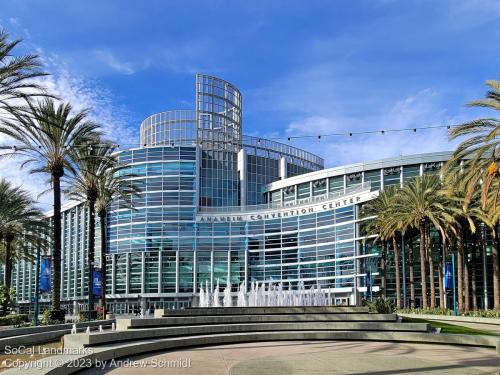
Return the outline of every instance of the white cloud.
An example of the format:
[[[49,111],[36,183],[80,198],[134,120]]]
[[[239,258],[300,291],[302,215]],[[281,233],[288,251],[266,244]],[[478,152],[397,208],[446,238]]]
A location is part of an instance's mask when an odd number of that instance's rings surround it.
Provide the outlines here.
[[[395,102],[389,106],[386,112],[379,114],[364,112],[362,108],[356,116],[314,115],[306,115],[290,123],[285,131],[285,136],[309,136],[331,134],[344,134],[339,136],[323,137],[319,140],[315,137],[290,140],[290,144],[313,152],[323,157],[327,166],[335,166],[361,162],[403,155],[452,150],[455,144],[448,141],[446,128],[419,130],[403,130],[431,126],[447,125],[459,122],[462,118],[449,116],[446,110],[440,106],[439,94],[429,88]],[[380,132],[389,129],[399,129],[403,131],[397,132]],[[377,131],[370,134],[354,134],[362,131]],[[348,132],[354,132],[353,136],[349,136]]]
[[[125,109],[115,105],[112,93],[85,77],[74,74],[58,56],[44,53],[42,49],[37,50],[48,72],[52,72],[50,76],[43,77],[38,81],[50,91],[65,102],[70,102],[76,112],[86,108],[90,109],[90,115],[91,119],[101,124],[104,134],[111,140],[126,147],[138,143],[138,133],[136,124],[132,127],[128,126],[128,119],[130,115]],[[0,160],[0,178],[5,178],[31,192],[35,198],[49,187],[46,176],[28,174],[29,168],[20,169],[21,159],[11,158]],[[44,194],[40,199],[40,206],[44,209],[51,209],[53,200],[51,194]],[[10,142],[4,136],[0,136],[0,143],[4,144]]]
[[[135,64],[131,62],[125,61],[120,61],[111,51],[107,50],[95,50],[94,53],[95,57],[100,61],[104,63],[112,69],[116,71],[121,74],[130,75],[134,74],[137,71],[146,67],[147,67],[148,63],[145,63],[143,67],[139,67]]]
[[[160,51],[158,56],[155,60],[155,63],[177,74],[194,74],[202,72],[209,72],[213,74],[221,71],[221,67],[225,63],[217,52],[219,47],[210,39],[202,37],[202,38],[191,39],[183,41],[167,41],[165,47]],[[157,51],[152,52],[157,54]]]
[[[20,26],[20,23],[18,18],[14,17],[10,17],[8,20],[11,25],[14,26]]]

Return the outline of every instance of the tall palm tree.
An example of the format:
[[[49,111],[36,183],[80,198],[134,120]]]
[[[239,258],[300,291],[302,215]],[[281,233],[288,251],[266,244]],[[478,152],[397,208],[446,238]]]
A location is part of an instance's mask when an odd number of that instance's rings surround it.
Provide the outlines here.
[[[67,171],[73,171],[71,156],[72,149],[89,141],[97,132],[99,126],[88,119],[88,109],[74,113],[69,103],[56,103],[52,98],[47,98],[35,104],[29,104],[30,114],[17,113],[14,120],[9,120],[0,125],[0,133],[8,136],[15,142],[15,146],[0,146],[0,151],[4,151],[3,156],[16,156],[24,159],[22,166],[30,166],[30,173],[42,173],[50,175],[54,201],[53,214],[52,292],[52,309],[60,311],[61,257],[61,179]],[[55,313],[60,319],[61,313]]]
[[[493,286],[494,308],[496,310],[500,310],[500,280],[498,276],[500,271],[499,256],[500,241],[498,227],[500,223],[500,206],[496,203],[500,197],[500,179],[495,179],[493,189],[490,190],[487,201],[488,202],[485,208],[481,207],[474,210],[473,213],[476,217],[489,227],[493,238],[492,245],[492,257],[493,279]]]
[[[25,104],[34,97],[47,95],[43,87],[36,82],[35,79],[46,75],[41,69],[42,65],[37,55],[30,54],[26,55],[16,56],[13,53],[15,49],[22,41],[18,40],[9,41],[9,34],[4,30],[0,30],[0,122],[7,118],[11,118],[14,113],[24,108]]]
[[[426,272],[426,263],[428,251],[426,242],[427,230],[427,223],[433,224],[436,228],[440,227],[440,216],[442,196],[439,194],[441,186],[439,176],[429,175],[424,176],[416,177],[402,188],[398,194],[395,202],[393,208],[404,228],[409,228],[413,227],[419,231],[420,239],[420,247],[419,245],[422,300],[422,304],[424,308],[428,307]]]
[[[481,210],[485,213],[485,218],[490,224],[488,225],[494,239],[498,238],[498,229],[494,219],[500,191],[500,185],[498,181],[500,177],[499,167],[500,149],[500,120],[494,117],[489,118],[482,118],[464,123],[450,130],[450,139],[455,139],[461,137],[467,137],[458,146],[449,162],[444,167],[456,173],[461,172],[460,184],[466,193],[466,206],[476,190],[480,191]],[[500,111],[500,81],[491,80],[486,82],[489,88],[485,99],[471,101],[468,105],[474,107],[481,107]],[[500,311],[500,273],[498,247],[495,243],[492,250],[493,275],[494,308]]]
[[[95,255],[95,219],[97,214],[100,224],[101,260],[102,285],[101,290],[101,306],[105,307],[106,273],[106,250],[107,246],[106,235],[106,224],[107,212],[113,201],[117,200],[121,207],[132,208],[132,197],[137,195],[140,191],[139,185],[131,180],[135,175],[126,173],[123,168],[127,167],[119,163],[118,156],[115,152],[115,144],[96,138],[82,147],[75,147],[71,155],[75,168],[73,173],[70,177],[70,186],[66,191],[67,196],[73,199],[86,202],[89,208],[88,235],[89,235],[88,248],[89,286],[89,302],[91,307],[93,298],[91,271]],[[105,312],[103,308],[103,317]]]
[[[75,167],[70,178],[70,186],[65,192],[69,198],[86,202],[88,207],[88,216],[87,231],[88,235],[87,248],[88,287],[89,315],[93,309],[93,276],[95,252],[95,227],[96,203],[99,197],[101,181],[105,175],[114,169],[117,164],[116,158],[112,155],[114,148],[112,144],[102,141],[96,137],[95,139],[79,146],[73,148],[71,152],[71,157]]]
[[[107,279],[106,281],[107,265],[106,253],[107,245],[107,215],[112,203],[117,202],[120,207],[133,209],[132,198],[141,192],[141,187],[133,178],[136,176],[125,172],[124,165],[119,164],[105,170],[103,170],[98,182],[98,197],[96,203],[96,211],[99,218],[100,226],[101,256],[101,270],[102,276],[101,299],[102,316],[104,320],[106,309],[106,295]]]
[[[395,279],[396,285],[396,303],[398,308],[401,307],[400,265],[399,250],[396,239],[398,231],[402,230],[401,222],[394,220],[395,216],[393,212],[393,205],[398,193],[398,188],[395,186],[389,186],[379,193],[378,197],[363,206],[363,217],[373,217],[364,230],[369,234],[377,233],[382,243],[382,278],[381,282],[382,290],[385,296],[386,288],[386,255],[385,255],[387,244],[392,241],[392,246],[394,254]]]
[[[30,249],[40,246],[47,245],[44,236],[48,228],[45,223],[45,218],[40,210],[36,208],[35,203],[27,192],[18,187],[14,187],[8,180],[0,179],[0,245],[3,251],[5,268],[4,281],[4,302],[2,308],[3,312],[5,313],[9,304],[13,259],[18,258],[30,259]]]
[[[458,296],[458,309],[462,312],[468,308],[467,303],[464,303],[464,293],[467,297],[467,280],[465,268],[468,256],[467,249],[466,233],[471,232],[473,240],[478,237],[475,236],[478,220],[484,217],[485,212],[482,207],[482,194],[480,190],[473,190],[469,192],[467,184],[467,179],[471,177],[467,172],[467,167],[463,167],[471,161],[467,161],[458,166],[454,167],[452,163],[445,166],[444,182],[443,194],[445,195],[447,202],[445,210],[450,216],[447,222],[450,231],[456,239],[457,256]],[[476,251],[473,245],[472,250]]]

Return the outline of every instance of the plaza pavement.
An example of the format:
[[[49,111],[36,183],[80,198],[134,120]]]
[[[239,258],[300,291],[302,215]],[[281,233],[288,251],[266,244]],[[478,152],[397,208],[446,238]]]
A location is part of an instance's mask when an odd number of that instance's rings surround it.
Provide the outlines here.
[[[130,359],[140,361],[142,368],[108,368],[104,370],[92,369],[86,371],[81,374],[144,375],[148,374],[189,375],[273,375],[360,374],[385,375],[408,374],[447,374],[460,375],[493,374],[498,375],[500,371],[500,356],[491,348],[422,344],[379,342],[308,341],[265,342],[203,347],[135,357]],[[149,364],[166,360],[190,360],[191,368],[152,368]]]

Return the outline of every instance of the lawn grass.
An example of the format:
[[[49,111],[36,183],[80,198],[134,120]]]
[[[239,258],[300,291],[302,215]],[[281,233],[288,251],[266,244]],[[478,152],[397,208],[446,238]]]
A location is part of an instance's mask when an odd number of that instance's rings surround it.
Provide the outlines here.
[[[479,335],[500,336],[492,332],[484,331],[471,328],[454,324],[445,323],[438,321],[414,318],[403,317],[403,322],[426,323],[430,323],[432,328],[441,328],[441,333],[450,334],[460,334],[475,335]]]

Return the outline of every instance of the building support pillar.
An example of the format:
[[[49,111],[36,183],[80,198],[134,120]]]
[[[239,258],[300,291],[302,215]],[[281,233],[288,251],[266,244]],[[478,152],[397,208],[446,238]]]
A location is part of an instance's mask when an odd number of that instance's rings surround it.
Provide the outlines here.
[[[247,155],[245,150],[243,148],[238,152],[237,163],[239,177],[240,191],[240,206],[246,206],[248,198],[247,195]]]

